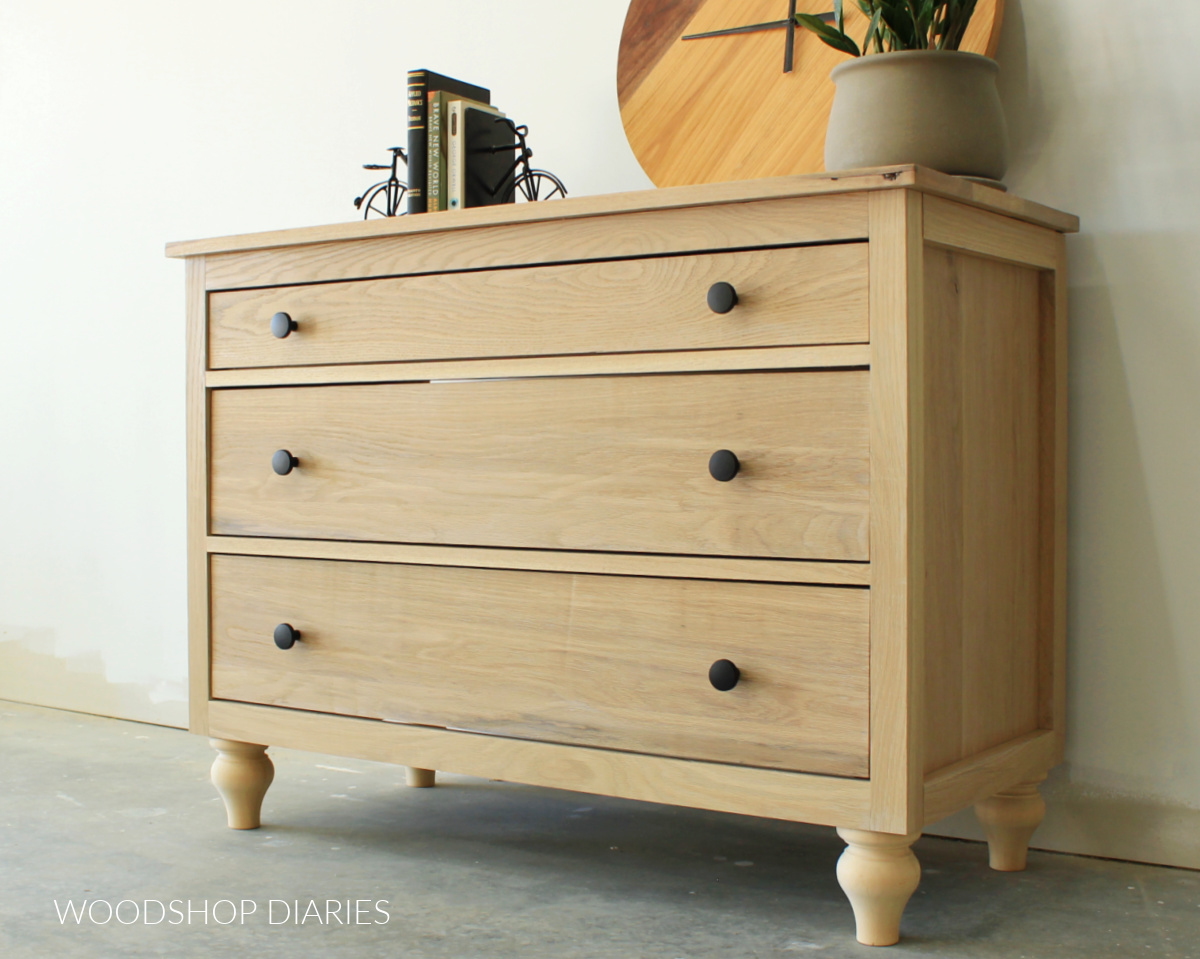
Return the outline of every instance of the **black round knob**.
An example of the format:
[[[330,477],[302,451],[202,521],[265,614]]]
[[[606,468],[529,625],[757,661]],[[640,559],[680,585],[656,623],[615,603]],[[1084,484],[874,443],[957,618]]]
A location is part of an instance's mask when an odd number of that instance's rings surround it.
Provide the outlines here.
[[[275,452],[272,457],[272,467],[275,473],[279,475],[286,475],[299,465],[299,460],[291,454],[288,450],[280,449]]]
[[[717,282],[710,287],[707,294],[707,304],[712,311],[719,314],[729,313],[738,303],[738,297],[735,289],[729,282]]]
[[[714,479],[723,482],[728,482],[736,476],[740,467],[739,459],[732,451],[725,449],[714,452],[710,458],[708,466],[710,474]]]
[[[275,627],[273,635],[276,646],[280,649],[284,650],[289,649],[299,640],[301,635],[299,630],[286,623],[281,623]]]
[[[729,691],[737,685],[740,679],[740,670],[733,662],[727,659],[722,659],[713,663],[709,671],[709,681],[714,688],[720,691]]]
[[[298,325],[287,312],[277,312],[272,316],[271,323],[271,331],[274,336],[278,338],[286,338],[290,333],[298,329]]]

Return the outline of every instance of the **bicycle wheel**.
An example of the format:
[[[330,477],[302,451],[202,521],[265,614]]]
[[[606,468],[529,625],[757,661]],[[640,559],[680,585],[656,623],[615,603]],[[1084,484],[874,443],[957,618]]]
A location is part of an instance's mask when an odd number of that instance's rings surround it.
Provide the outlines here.
[[[407,212],[404,198],[408,188],[402,181],[395,184],[384,181],[369,189],[365,194],[355,200],[355,206],[363,211],[364,219],[402,215]]]
[[[531,201],[547,200],[567,196],[567,190],[561,181],[552,173],[542,170],[529,170],[518,177],[514,183],[516,198]]]

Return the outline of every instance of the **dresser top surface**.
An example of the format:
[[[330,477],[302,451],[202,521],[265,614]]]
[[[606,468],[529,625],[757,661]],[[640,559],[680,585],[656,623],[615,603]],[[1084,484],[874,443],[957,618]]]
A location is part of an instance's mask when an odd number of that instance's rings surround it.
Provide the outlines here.
[[[1078,232],[1079,222],[1076,216],[981,185],[919,166],[907,165],[872,169],[656,189],[605,195],[572,197],[545,203],[511,204],[441,212],[435,215],[393,217],[199,240],[167,243],[166,255],[173,258],[276,248],[384,236],[427,233],[501,225],[746,202],[759,200],[909,188],[951,199],[1065,233]]]

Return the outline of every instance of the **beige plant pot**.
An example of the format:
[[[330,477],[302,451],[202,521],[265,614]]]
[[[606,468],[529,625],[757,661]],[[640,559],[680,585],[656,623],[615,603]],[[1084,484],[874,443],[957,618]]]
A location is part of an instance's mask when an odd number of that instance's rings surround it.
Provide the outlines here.
[[[831,75],[836,87],[826,138],[825,163],[829,171],[910,163],[921,164],[946,173],[995,180],[1003,179],[1008,163],[1008,134],[996,85],[998,66],[994,60],[970,52],[921,50],[867,55],[837,65]]]

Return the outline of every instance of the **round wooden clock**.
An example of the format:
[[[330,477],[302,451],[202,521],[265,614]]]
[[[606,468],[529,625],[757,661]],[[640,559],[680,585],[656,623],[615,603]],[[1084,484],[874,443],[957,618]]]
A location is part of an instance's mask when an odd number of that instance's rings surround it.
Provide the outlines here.
[[[820,14],[832,11],[832,0],[632,0],[625,20],[618,65],[618,96],[625,133],[642,167],[656,186],[667,186],[818,172],[823,169],[825,131],[834,92],[829,70],[847,58],[804,29],[789,26],[791,12]],[[993,56],[998,39],[1004,0],[980,0],[961,49]],[[852,0],[845,0],[847,33],[860,42],[868,22]]]

